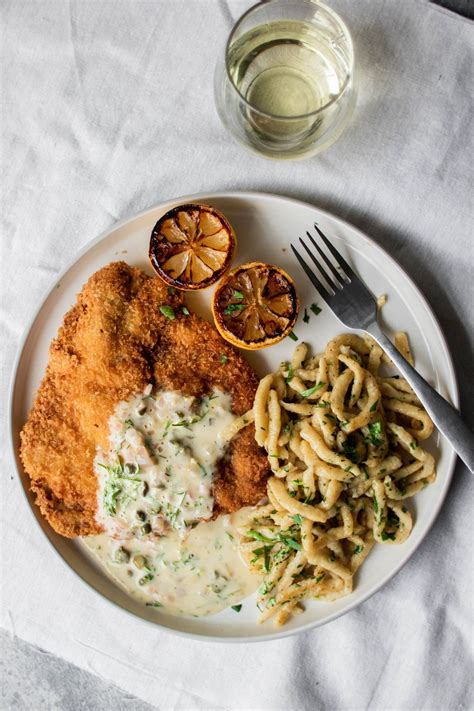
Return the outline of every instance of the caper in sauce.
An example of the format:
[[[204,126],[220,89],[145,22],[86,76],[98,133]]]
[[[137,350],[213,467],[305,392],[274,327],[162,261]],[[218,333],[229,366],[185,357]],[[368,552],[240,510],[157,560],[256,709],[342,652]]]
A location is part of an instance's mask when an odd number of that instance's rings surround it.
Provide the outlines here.
[[[150,581],[153,580],[153,576],[154,577],[152,573],[148,573],[138,580],[138,584],[141,586]]]
[[[121,546],[115,551],[114,560],[115,562],[120,563],[128,563],[130,558],[130,553],[122,546]]]
[[[147,560],[144,556],[140,555],[135,555],[132,560],[133,564],[139,569],[143,569],[147,564]]]

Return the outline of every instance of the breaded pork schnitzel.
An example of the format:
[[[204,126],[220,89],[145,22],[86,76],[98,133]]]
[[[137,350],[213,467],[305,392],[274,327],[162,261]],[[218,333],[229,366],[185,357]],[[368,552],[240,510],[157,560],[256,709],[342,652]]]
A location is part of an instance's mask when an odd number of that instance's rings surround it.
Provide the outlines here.
[[[59,534],[70,537],[100,533],[101,529],[95,518],[97,507],[97,480],[93,467],[97,447],[108,448],[108,421],[118,403],[152,383],[155,389],[176,390],[186,395],[202,396],[216,387],[231,395],[233,413],[239,416],[252,407],[258,380],[250,366],[234,348],[224,341],[209,323],[181,308],[183,296],[178,292],[172,293],[162,281],[122,262],[115,262],[95,273],[84,286],[75,304],[66,315],[57,337],[51,344],[48,365],[28,419],[21,434],[21,457],[41,512]],[[265,494],[268,465],[265,453],[255,443],[253,425],[247,425],[230,443],[227,457],[220,462],[213,488],[215,502],[214,511],[220,513],[233,511],[245,505],[255,504]],[[172,320],[159,310],[164,304],[172,307],[176,317]]]

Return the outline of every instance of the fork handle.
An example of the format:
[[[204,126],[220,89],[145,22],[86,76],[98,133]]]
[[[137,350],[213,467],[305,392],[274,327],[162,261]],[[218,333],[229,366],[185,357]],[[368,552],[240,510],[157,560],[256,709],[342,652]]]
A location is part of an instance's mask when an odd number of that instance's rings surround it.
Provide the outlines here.
[[[367,326],[368,331],[388,355],[413,389],[425,408],[439,431],[446,437],[462,460],[473,473],[474,471],[474,435],[463,421],[458,411],[439,394],[406,360],[399,352],[381,329],[378,323],[374,322]]]

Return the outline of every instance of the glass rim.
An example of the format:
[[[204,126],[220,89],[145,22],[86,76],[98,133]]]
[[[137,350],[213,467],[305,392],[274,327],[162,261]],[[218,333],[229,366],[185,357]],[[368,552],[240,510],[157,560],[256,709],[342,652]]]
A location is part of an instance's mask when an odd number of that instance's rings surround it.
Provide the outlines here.
[[[253,5],[239,17],[232,28],[225,46],[225,57],[224,57],[226,73],[232,87],[245,104],[249,108],[263,117],[285,121],[296,121],[315,116],[325,110],[340,99],[346,91],[351,79],[354,65],[353,48],[353,43],[351,34],[347,26],[340,16],[331,8],[318,0],[260,0],[254,5]],[[260,7],[278,2],[288,2],[301,5],[302,3],[315,5],[324,12],[336,19],[347,35],[352,53],[352,61],[351,68],[352,72],[347,74],[342,88],[338,95],[334,97],[320,108],[306,113],[292,116],[283,116],[263,111],[257,108],[240,92],[233,79],[230,72],[228,60],[229,49],[239,26],[247,17]]]

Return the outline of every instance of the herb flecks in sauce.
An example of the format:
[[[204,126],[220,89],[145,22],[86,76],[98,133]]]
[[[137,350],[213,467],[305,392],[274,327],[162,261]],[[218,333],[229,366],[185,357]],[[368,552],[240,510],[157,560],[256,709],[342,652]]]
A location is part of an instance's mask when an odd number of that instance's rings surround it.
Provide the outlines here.
[[[114,579],[130,594],[145,604],[170,614],[199,616],[213,613],[237,603],[256,588],[258,583],[241,560],[237,548],[238,535],[229,515],[209,522],[213,509],[212,482],[216,464],[225,452],[225,432],[234,419],[230,406],[230,397],[217,390],[201,399],[184,396],[176,392],[152,392],[149,385],[143,393],[119,404],[110,421],[110,450],[106,453],[99,451],[94,465],[99,482],[97,519],[106,531],[102,535],[85,539],[86,544]]]
[[[125,533],[134,537],[149,536],[153,538],[164,535],[171,527],[185,534],[194,522],[211,519],[213,507],[212,477],[217,461],[223,456],[226,444],[224,434],[234,418],[230,409],[230,397],[217,390],[202,399],[184,396],[176,392],[158,392],[152,397],[149,385],[145,392],[120,404],[110,422],[111,436],[110,451],[106,454],[99,452],[96,459],[96,469],[100,487],[98,520],[111,535]]]
[[[159,612],[175,615],[203,616],[215,613],[238,604],[261,584],[261,578],[251,573],[241,559],[237,547],[237,523],[233,516],[222,516],[210,522],[199,523],[184,540],[173,530],[156,541],[150,539],[118,541],[105,534],[85,538],[84,543],[105,568],[111,576],[128,594],[150,608],[159,608]],[[122,546],[133,552],[133,557],[138,559],[139,566],[133,563],[131,557],[129,563],[120,563],[115,560],[116,552]]]

